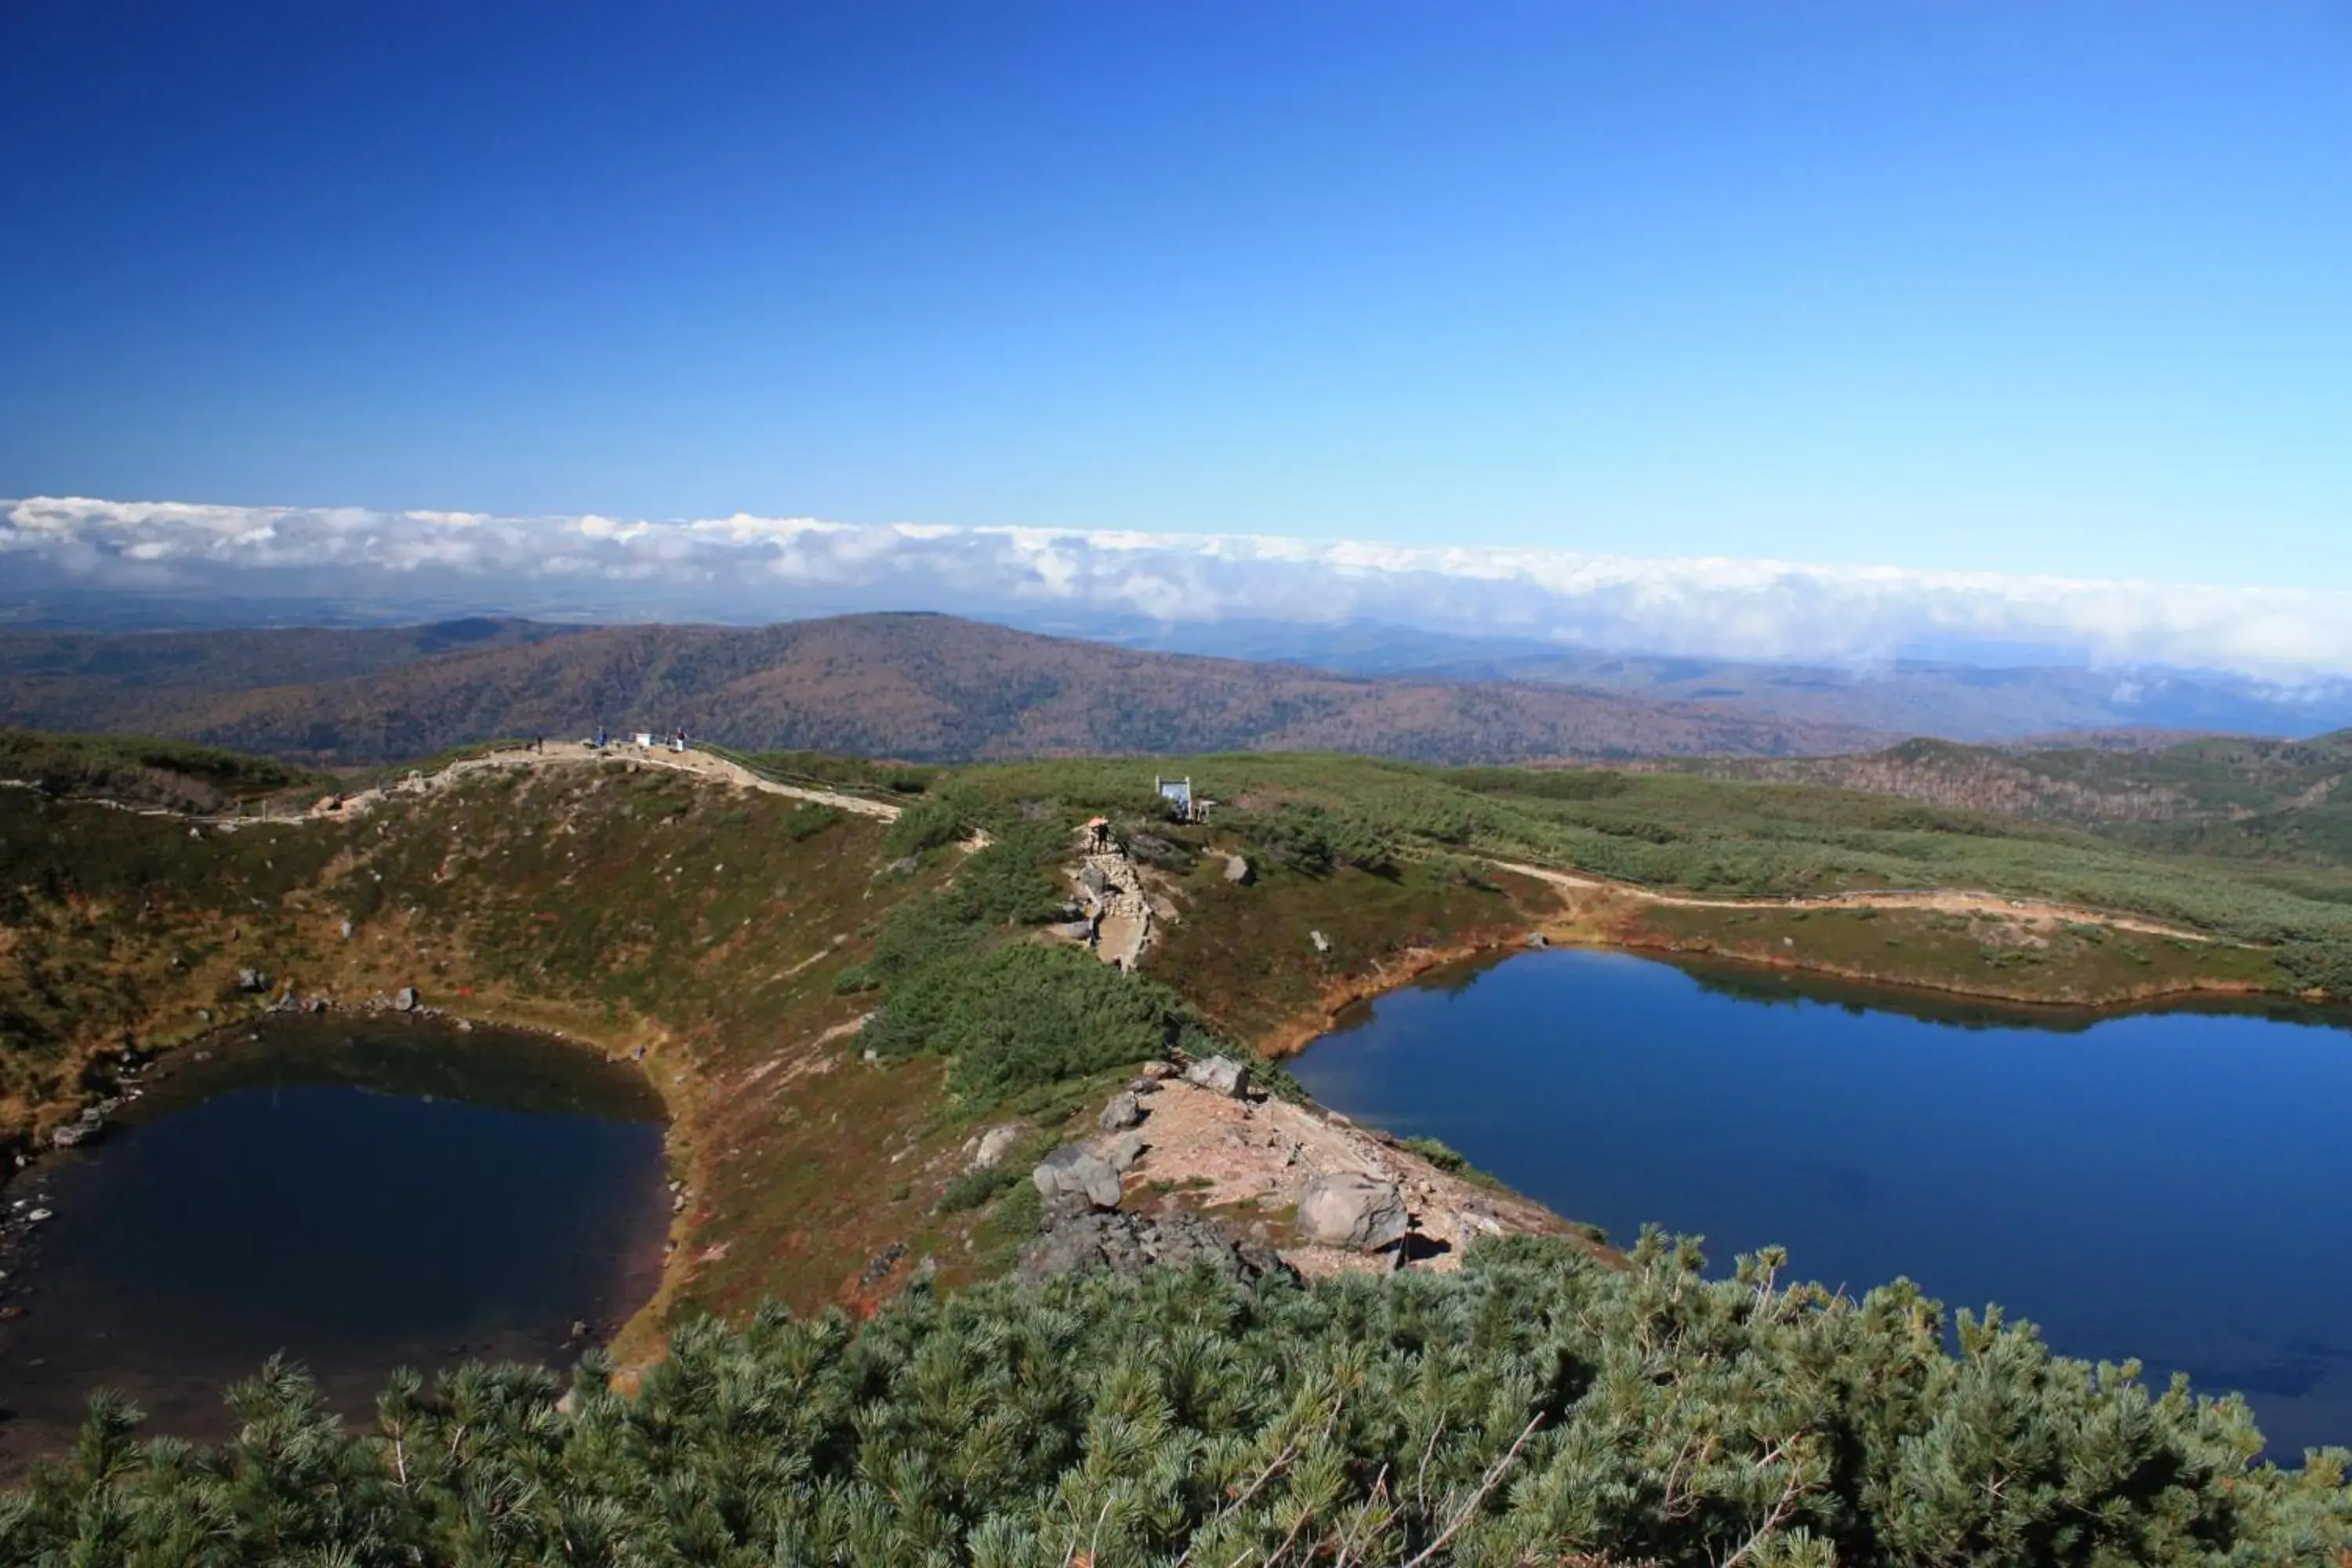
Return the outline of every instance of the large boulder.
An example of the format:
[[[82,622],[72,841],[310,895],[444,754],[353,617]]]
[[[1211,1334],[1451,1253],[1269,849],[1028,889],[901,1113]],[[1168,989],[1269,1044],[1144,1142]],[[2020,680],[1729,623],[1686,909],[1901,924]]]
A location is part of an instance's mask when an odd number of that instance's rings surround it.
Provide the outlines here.
[[[1129,1130],[1111,1139],[1102,1147],[1101,1157],[1116,1171],[1123,1174],[1139,1162],[1148,1144],[1144,1133]]]
[[[1219,1055],[1194,1061],[1185,1069],[1184,1076],[1187,1082],[1214,1093],[1233,1098],[1243,1098],[1248,1090],[1248,1068],[1230,1058]]]
[[[395,1010],[408,1012],[416,1010],[421,1005],[418,994],[415,987],[402,987],[395,994],[393,1005]]]
[[[979,1137],[975,1152],[970,1168],[975,1170],[992,1168],[1001,1162],[1019,1140],[1023,1129],[1019,1123],[1001,1125],[989,1129]]]
[[[1121,1183],[1118,1173],[1106,1162],[1076,1144],[1065,1144],[1051,1152],[1033,1171],[1033,1182],[1050,1206],[1058,1199],[1080,1200],[1097,1209],[1116,1209],[1121,1198]]]
[[[1105,1107],[1098,1119],[1101,1131],[1113,1132],[1138,1125],[1143,1119],[1144,1113],[1136,1093],[1130,1090],[1115,1095]]]
[[[1184,1269],[1202,1262],[1247,1282],[1269,1273],[1288,1271],[1277,1255],[1266,1247],[1234,1240],[1210,1220],[1180,1212],[1153,1216],[1129,1212],[1088,1213],[1074,1214],[1055,1221],[1026,1247],[1017,1267],[1020,1277],[1034,1280],[1087,1268],[1102,1268],[1134,1276],[1153,1266]]]
[[[1410,1218],[1400,1185],[1352,1172],[1318,1177],[1308,1185],[1297,1206],[1297,1228],[1302,1239],[1317,1244],[1368,1251],[1377,1250],[1402,1241],[1410,1228]]]

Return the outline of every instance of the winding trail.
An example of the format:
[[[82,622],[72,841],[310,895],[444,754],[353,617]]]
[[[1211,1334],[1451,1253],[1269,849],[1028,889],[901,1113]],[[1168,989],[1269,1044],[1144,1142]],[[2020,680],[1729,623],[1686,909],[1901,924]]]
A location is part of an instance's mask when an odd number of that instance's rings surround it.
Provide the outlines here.
[[[1675,907],[1736,910],[1912,910],[1964,914],[1993,914],[2013,921],[2036,924],[2081,923],[2208,944],[2243,946],[2190,928],[2088,908],[2033,900],[2012,899],[1984,891],[1942,889],[1927,891],[1885,889],[1788,898],[1727,899],[1671,893],[1596,877],[1492,858],[1489,865],[1566,889],[1605,892],[1642,902]]]
[[[432,774],[413,773],[399,783],[343,796],[340,807],[321,803],[310,813],[313,817],[361,815],[391,796],[425,793],[468,774],[511,768],[538,768],[623,762],[639,766],[662,768],[755,791],[822,805],[886,822],[896,820],[902,809],[895,804],[833,791],[776,783],[715,754],[698,751],[673,752],[660,745],[646,748],[617,742],[602,750],[575,742],[551,742],[538,750],[516,747],[461,760]]]

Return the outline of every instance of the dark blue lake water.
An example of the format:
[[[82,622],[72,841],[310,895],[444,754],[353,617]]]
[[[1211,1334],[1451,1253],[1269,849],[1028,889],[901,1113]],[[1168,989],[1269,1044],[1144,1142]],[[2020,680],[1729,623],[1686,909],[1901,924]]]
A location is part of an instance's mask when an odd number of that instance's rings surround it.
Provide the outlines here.
[[[47,1160],[9,1184],[5,1197],[54,1212],[9,1254],[0,1300],[22,1313],[0,1326],[0,1471],[67,1443],[91,1386],[120,1387],[150,1414],[150,1430],[217,1440],[228,1432],[221,1392],[282,1350],[309,1367],[343,1415],[367,1417],[385,1373],[400,1364],[428,1370],[467,1358],[566,1363],[583,1347],[569,1331],[579,1320],[601,1341],[648,1298],[658,1279],[668,1217],[662,1104],[637,1071],[546,1037],[417,1020],[289,1019],[165,1058],[163,1071],[103,1142]]]
[[[1996,1303],[2039,1324],[2054,1350],[2087,1359],[2141,1357],[2155,1379],[2185,1369],[2203,1392],[2244,1392],[2277,1454],[2352,1436],[2352,1033],[2341,1016],[2188,1011],[2121,1016],[2004,1012],[1884,992],[1791,981],[1768,972],[1696,971],[1623,954],[1556,950],[1443,975],[1355,1011],[1289,1065],[1320,1102],[1399,1134],[1437,1136],[1517,1189],[1630,1244],[1645,1222],[1704,1237],[1716,1265],[1766,1243],[1787,1245],[1796,1272],[1856,1291],[1906,1275],[1954,1307]]]

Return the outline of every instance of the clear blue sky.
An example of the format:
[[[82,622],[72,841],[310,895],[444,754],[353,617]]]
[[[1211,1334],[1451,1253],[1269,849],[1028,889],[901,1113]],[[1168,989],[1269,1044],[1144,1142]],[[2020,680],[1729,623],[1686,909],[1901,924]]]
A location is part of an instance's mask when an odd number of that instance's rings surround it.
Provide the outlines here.
[[[112,4],[13,0],[0,16],[0,493],[671,516],[750,511],[841,519],[1217,530],[2352,587],[2352,8],[2340,4],[1741,4],[923,5]]]

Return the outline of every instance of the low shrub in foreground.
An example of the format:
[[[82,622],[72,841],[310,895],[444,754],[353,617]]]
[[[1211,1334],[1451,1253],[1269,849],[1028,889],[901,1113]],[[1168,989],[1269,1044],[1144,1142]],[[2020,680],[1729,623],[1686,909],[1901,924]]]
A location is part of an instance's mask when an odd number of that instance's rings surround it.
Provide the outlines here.
[[[435,1383],[395,1377],[366,1431],[346,1432],[299,1374],[278,1366],[233,1395],[240,1435],[220,1449],[139,1441],[125,1406],[101,1399],[75,1452],[0,1501],[0,1561],[191,1564],[766,1563],[1654,1563],[1777,1568],[1943,1563],[2235,1565],[2335,1562],[2352,1532],[2339,1452],[2290,1473],[2252,1462],[2261,1441],[2242,1403],[2148,1391],[2126,1370],[2054,1359],[2029,1328],[1960,1318],[1958,1354],[1947,1352],[1943,1311],[1906,1283],[1856,1300],[1777,1282],[1769,1265],[1707,1281],[1694,1249],[1647,1237],[1622,1270],[1563,1244],[1521,1238],[1473,1247],[1461,1272],[1244,1287],[1207,1271],[991,1286],[945,1299],[919,1289],[863,1327],[767,1310],[740,1333],[706,1324],[681,1331],[633,1400],[615,1394],[593,1359],[570,1391],[543,1369],[468,1366]]]

